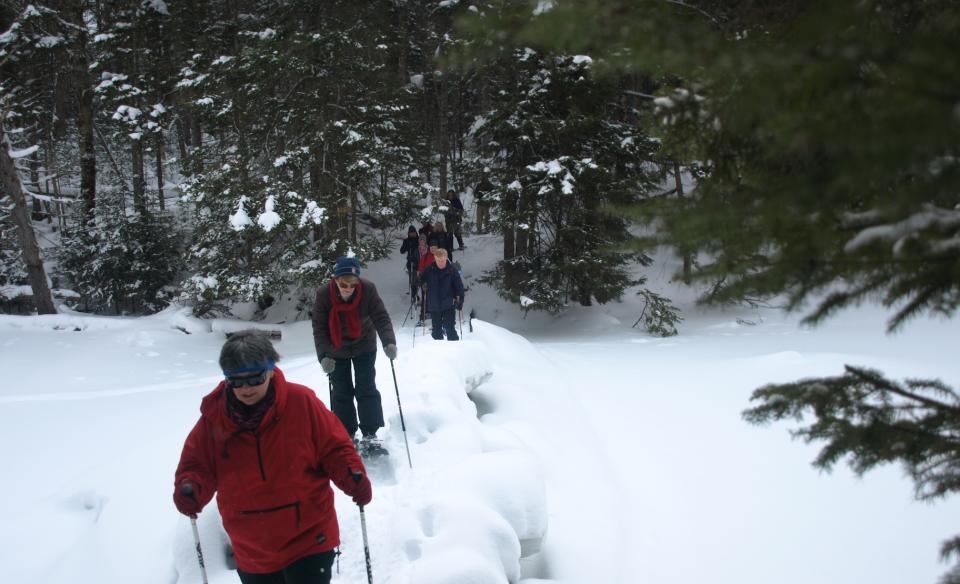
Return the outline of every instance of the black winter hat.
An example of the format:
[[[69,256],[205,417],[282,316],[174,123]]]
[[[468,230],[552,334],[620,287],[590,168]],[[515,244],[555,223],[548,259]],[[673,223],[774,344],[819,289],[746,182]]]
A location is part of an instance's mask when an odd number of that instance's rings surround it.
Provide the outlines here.
[[[417,230],[415,226],[414,225],[410,225],[408,229],[408,234],[411,233],[417,234]]]

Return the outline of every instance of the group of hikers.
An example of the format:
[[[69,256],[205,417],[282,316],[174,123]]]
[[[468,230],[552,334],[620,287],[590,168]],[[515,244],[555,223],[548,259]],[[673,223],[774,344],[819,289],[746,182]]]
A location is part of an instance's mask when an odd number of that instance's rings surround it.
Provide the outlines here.
[[[360,276],[361,266],[355,257],[340,257],[336,263],[331,280],[317,290],[311,317],[317,358],[330,383],[330,410],[310,388],[287,380],[277,364],[281,358],[268,337],[253,329],[232,334],[221,348],[219,364],[225,378],[201,402],[200,417],[186,439],[176,472],[173,498],[177,510],[193,519],[216,495],[223,526],[230,540],[242,584],[328,584],[340,540],[331,482],[362,508],[372,500],[372,487],[363,459],[388,454],[376,434],[384,425],[381,397],[376,385],[377,336],[391,363],[399,353],[392,322],[374,283]],[[432,337],[458,341],[453,312],[463,306],[464,294],[462,278],[452,263],[454,237],[463,251],[461,228],[463,205],[453,191],[448,192],[447,233],[441,223],[410,231],[401,248],[414,286],[410,291],[432,317]]]
[[[455,237],[461,251],[465,249],[461,232],[464,206],[454,191],[447,192],[448,207],[444,215],[449,231],[445,230],[443,223],[438,221],[434,224],[426,223],[418,230],[413,224],[409,227],[406,239],[402,243],[400,251],[406,255],[405,264],[412,310],[416,304],[420,306],[419,326],[423,326],[427,315],[431,318],[431,336],[436,339],[460,340],[455,325],[456,311],[462,310],[465,290],[458,267],[453,263],[454,241]]]

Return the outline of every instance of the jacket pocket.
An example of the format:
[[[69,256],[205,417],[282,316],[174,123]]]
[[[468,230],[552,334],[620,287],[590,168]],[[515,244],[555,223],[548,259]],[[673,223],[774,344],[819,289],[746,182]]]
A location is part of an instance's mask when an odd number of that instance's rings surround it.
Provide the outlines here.
[[[300,502],[295,502],[263,509],[241,510],[239,515],[248,516],[264,515],[274,513],[281,513],[286,510],[290,509],[294,510],[295,528],[299,529],[301,520],[300,513]],[[282,519],[278,516],[276,517],[265,518],[265,520],[273,522],[278,520],[282,521]]]
[[[245,557],[269,556],[276,553],[297,537],[301,529],[301,510],[299,501],[266,508],[240,510],[235,516],[235,520],[228,523],[224,516],[224,525],[233,540],[238,553],[242,551]]]

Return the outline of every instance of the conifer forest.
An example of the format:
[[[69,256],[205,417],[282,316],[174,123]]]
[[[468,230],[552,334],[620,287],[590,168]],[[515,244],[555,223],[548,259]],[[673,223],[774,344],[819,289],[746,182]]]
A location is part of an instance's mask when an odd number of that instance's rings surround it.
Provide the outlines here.
[[[683,262],[675,282],[696,287],[705,303],[779,303],[814,324],[866,301],[885,306],[890,333],[920,317],[952,318],[960,300],[960,4],[950,0],[37,0],[0,0],[0,313],[55,313],[57,304],[96,314],[149,315],[177,302],[202,317],[226,314],[233,303],[253,302],[265,310],[280,296],[293,295],[307,312],[316,287],[329,278],[336,257],[352,252],[364,263],[387,256],[408,228],[443,218],[449,189],[465,196],[465,232],[476,233],[476,205],[489,209],[487,231],[502,239],[502,253],[482,278],[505,300],[558,314],[570,305],[597,306],[639,293],[650,307],[646,328],[653,335],[675,335],[679,314],[671,299],[646,288],[637,268],[653,264],[656,250],[671,249]],[[826,444],[817,465],[847,462],[860,473],[887,462],[903,463],[925,501],[960,491],[960,396],[940,380],[895,381],[851,365],[843,376],[761,388],[745,417],[755,424],[810,415],[816,420],[797,435]],[[944,544],[944,555],[960,551],[960,538]]]

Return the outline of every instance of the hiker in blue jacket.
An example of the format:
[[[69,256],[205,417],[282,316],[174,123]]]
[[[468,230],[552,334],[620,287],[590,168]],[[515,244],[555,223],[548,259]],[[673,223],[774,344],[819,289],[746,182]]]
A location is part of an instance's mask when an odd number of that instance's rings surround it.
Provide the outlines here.
[[[434,253],[435,262],[424,269],[421,275],[421,280],[426,287],[427,303],[427,310],[431,313],[432,325],[432,337],[439,340],[444,338],[445,332],[447,340],[454,341],[459,340],[455,325],[455,311],[462,308],[464,297],[464,287],[460,276],[457,270],[448,259],[448,251],[438,247]]]

